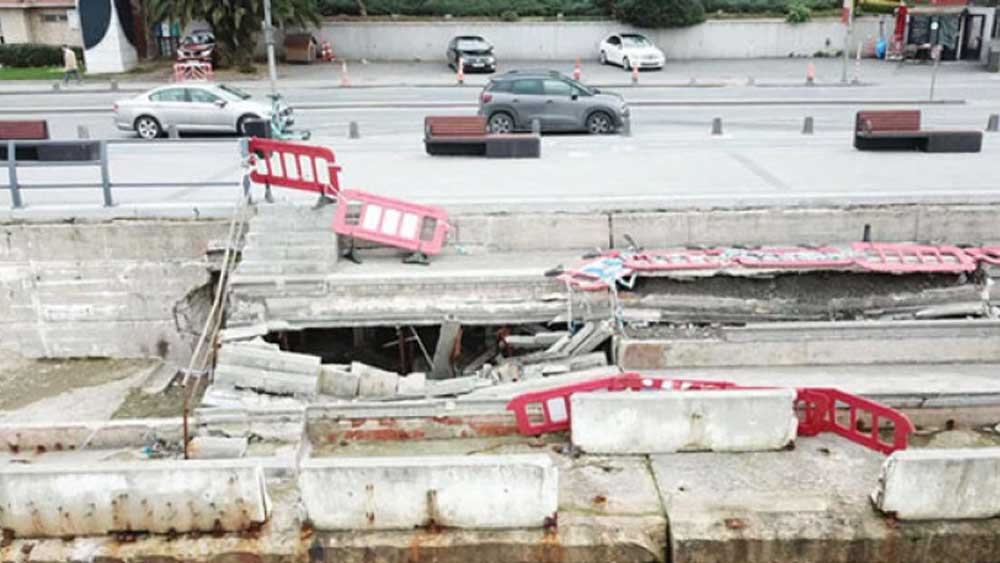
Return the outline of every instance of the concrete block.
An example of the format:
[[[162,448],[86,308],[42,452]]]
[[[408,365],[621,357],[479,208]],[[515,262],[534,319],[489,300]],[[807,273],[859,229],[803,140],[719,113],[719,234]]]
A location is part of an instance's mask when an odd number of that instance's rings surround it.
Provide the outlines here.
[[[190,441],[189,448],[189,452],[191,459],[233,459],[245,457],[248,445],[248,441],[246,437],[235,437],[197,436]]]
[[[0,528],[12,530],[15,536],[27,538],[88,536],[106,535],[114,531],[129,530],[163,534],[167,533],[208,532],[219,530],[234,532],[250,529],[268,521],[271,500],[267,496],[263,471],[257,461],[202,461],[146,461],[133,463],[8,465],[0,469]]]
[[[308,520],[318,530],[370,530],[411,529],[432,524],[457,528],[538,528],[557,512],[558,504],[558,472],[551,459],[542,453],[529,455],[344,458],[320,458],[303,460],[300,468],[299,485]]]
[[[572,443],[589,453],[608,454],[633,454],[670,453],[680,451],[756,451],[779,450],[794,442],[798,422],[794,410],[795,391],[791,389],[769,390],[627,392],[611,393],[582,393],[571,396],[572,428]]]
[[[349,399],[355,398],[358,394],[360,375],[355,373],[351,373],[348,369],[330,365],[323,365],[320,369],[319,393],[335,396],[340,398]]]
[[[426,374],[421,372],[415,372],[403,377],[398,377],[398,385],[397,394],[404,396],[425,396],[427,381]]]
[[[352,362],[351,367],[351,373],[359,376],[358,389],[358,397],[385,397],[394,395],[397,393],[399,382],[399,376],[394,373],[382,370],[357,362]]]
[[[901,520],[984,519],[1000,516],[1000,448],[977,448],[973,449],[931,449],[898,451],[890,455],[883,464],[878,486],[871,495],[876,508]]]
[[[481,386],[489,385],[488,381],[474,375],[442,380],[428,381],[426,385],[426,392],[427,396],[436,396],[459,395],[471,392]]]
[[[318,376],[321,359],[317,356],[288,352],[274,351],[255,346],[248,346],[240,344],[226,344],[219,349],[218,364],[223,365],[243,366],[251,368],[301,374],[314,377]]]
[[[239,366],[225,365],[218,365],[215,371],[215,384],[224,387],[250,389],[271,394],[284,395],[312,396],[316,394],[318,389],[319,377],[300,374],[276,372]]]

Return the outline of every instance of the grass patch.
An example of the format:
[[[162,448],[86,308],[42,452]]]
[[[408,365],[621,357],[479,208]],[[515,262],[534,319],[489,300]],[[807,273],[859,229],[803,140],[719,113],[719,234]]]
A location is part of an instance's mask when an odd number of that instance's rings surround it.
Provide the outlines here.
[[[0,69],[0,80],[45,80],[62,79],[64,72],[62,68],[58,67],[28,67],[24,68],[4,67]]]

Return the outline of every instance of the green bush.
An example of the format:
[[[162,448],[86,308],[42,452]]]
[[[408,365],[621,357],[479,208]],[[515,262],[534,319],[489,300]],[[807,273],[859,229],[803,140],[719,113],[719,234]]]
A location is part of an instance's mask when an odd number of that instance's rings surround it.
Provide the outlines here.
[[[811,9],[800,3],[795,3],[788,6],[785,20],[790,23],[801,23],[809,21],[811,18]]]
[[[600,4],[608,0],[506,0],[502,1],[490,0],[364,0],[368,15],[373,16],[386,16],[390,15],[436,17],[450,14],[456,17],[482,17],[501,18],[505,12],[514,12],[523,17],[553,17],[560,13],[567,17],[592,16],[606,16],[609,12]],[[347,15],[352,16],[360,15],[357,0],[317,0],[320,13],[325,16]]]
[[[514,11],[510,10],[505,10],[500,16],[501,20],[507,22],[513,22],[518,21],[519,17],[518,13]]]
[[[891,2],[871,1],[862,1],[858,4],[860,13],[869,14],[890,14],[894,13],[894,10],[899,7],[898,3]]]
[[[614,14],[618,20],[640,27],[651,28],[682,27],[698,24],[705,20],[705,10],[702,0],[619,0],[615,3]]]
[[[822,11],[840,8],[842,2],[835,0],[704,0],[705,10],[712,13],[720,12],[734,14],[756,14],[760,15],[787,16],[792,5],[800,5],[812,11]]]
[[[8,67],[42,67],[63,66],[63,58],[61,46],[57,46],[37,44],[0,44],[0,65]],[[81,48],[73,48],[82,67],[83,59],[83,52]]]

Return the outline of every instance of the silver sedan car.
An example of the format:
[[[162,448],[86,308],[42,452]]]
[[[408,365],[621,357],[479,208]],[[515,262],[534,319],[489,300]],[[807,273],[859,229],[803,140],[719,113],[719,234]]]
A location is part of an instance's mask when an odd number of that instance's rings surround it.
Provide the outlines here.
[[[176,126],[180,132],[226,132],[244,134],[247,120],[260,118],[271,120],[274,109],[272,103],[255,99],[249,94],[234,87],[223,84],[186,82],[159,87],[129,99],[116,102],[113,107],[115,123],[119,130],[134,131],[142,138],[152,139],[163,135],[170,126]],[[292,110],[283,102],[279,102],[277,109],[282,124],[288,126],[293,123]]]

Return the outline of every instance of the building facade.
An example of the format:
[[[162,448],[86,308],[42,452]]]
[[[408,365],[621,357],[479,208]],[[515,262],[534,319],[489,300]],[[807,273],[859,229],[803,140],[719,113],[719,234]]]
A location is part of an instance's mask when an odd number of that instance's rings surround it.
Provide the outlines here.
[[[82,46],[79,21],[75,0],[0,0],[0,43],[16,43],[67,44],[75,46]]]

